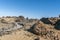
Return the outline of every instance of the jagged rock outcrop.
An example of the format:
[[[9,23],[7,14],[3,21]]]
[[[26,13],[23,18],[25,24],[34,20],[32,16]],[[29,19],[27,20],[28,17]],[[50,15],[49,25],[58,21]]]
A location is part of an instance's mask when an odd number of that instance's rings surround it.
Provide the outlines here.
[[[23,30],[31,33],[34,34],[37,38],[34,39],[34,40],[60,40],[60,18],[57,17],[51,17],[51,18],[42,18],[40,20],[39,19],[29,19],[28,18],[27,19],[22,16],[19,16],[19,17],[3,17],[3,18],[0,18],[0,36],[5,35],[5,34],[9,34],[17,30],[19,30],[20,31],[21,28]],[[18,36],[20,36],[20,34]],[[30,37],[30,35],[28,35]],[[16,37],[19,38],[19,37]],[[22,34],[23,35],[23,33]],[[20,32],[21,33],[21,32]],[[26,35],[26,34],[25,35]],[[23,37],[23,36],[22,37]],[[24,37],[25,38],[25,37]],[[28,39],[27,39],[28,40]],[[31,39],[30,40],[31,40]]]
[[[46,24],[52,24],[49,19],[50,18],[41,18],[40,21],[44,22]]]
[[[42,37],[47,38],[45,39],[55,40],[59,40],[58,34],[56,34],[56,33],[54,30],[53,31],[49,25],[46,25],[42,22],[40,21],[38,22],[32,26],[31,31],[32,29],[32,33],[39,35]]]
[[[56,17],[52,18],[53,17],[49,18],[49,20],[54,26],[55,24],[59,19],[60,21],[60,19]]]
[[[56,17],[53,17],[49,18],[41,18],[40,21],[45,22],[43,23],[48,24],[55,25],[55,24],[59,19],[60,21],[60,18]]]

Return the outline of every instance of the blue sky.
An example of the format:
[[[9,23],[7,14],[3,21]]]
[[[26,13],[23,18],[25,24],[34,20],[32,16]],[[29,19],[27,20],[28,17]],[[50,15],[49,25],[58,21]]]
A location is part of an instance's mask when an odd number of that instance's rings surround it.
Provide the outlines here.
[[[0,0],[0,16],[17,16],[22,15],[26,17],[32,18],[36,18],[47,17],[54,17],[59,15],[60,13],[60,0]]]

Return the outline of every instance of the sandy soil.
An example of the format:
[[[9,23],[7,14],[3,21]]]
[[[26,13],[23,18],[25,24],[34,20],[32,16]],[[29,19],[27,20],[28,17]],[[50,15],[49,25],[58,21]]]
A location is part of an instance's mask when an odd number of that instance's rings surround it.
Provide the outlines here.
[[[37,37],[35,35],[29,32],[22,30],[18,31],[16,31],[11,34],[2,36],[1,35],[0,40],[33,40]]]

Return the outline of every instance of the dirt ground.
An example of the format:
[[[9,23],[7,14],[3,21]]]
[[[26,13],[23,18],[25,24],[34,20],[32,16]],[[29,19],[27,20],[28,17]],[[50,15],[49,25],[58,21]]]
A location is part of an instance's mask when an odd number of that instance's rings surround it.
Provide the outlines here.
[[[37,36],[29,32],[22,30],[18,31],[18,30],[12,33],[13,34],[3,35],[5,36],[0,36],[0,40],[34,40],[36,37]]]

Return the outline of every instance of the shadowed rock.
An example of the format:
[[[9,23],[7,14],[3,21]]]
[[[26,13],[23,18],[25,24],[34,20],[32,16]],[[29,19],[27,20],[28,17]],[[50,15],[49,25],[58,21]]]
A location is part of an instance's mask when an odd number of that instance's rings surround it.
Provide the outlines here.
[[[60,30],[60,20],[58,20],[55,24],[55,29]]]
[[[41,18],[40,21],[44,22],[46,24],[52,24],[48,18]]]

